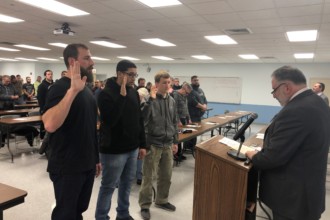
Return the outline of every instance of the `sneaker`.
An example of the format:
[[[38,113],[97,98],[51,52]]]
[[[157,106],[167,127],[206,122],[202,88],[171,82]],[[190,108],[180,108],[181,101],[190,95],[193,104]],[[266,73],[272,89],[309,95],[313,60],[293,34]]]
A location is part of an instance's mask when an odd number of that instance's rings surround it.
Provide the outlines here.
[[[129,217],[123,218],[116,217],[116,220],[134,220],[131,216],[127,216]]]
[[[141,209],[141,215],[143,220],[150,220],[150,216],[151,218],[150,213],[149,209]]]
[[[160,208],[165,210],[174,212],[176,209],[176,207],[170,203],[168,202],[164,204],[156,204],[155,202],[155,207]]]
[[[142,183],[142,179],[137,179],[136,183],[137,185],[141,185]]]

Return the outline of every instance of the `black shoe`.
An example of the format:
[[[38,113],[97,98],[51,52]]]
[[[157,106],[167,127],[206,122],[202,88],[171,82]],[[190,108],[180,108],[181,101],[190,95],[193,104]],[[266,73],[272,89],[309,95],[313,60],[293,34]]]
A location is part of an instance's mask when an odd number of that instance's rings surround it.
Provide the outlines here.
[[[176,209],[176,207],[170,203],[168,202],[164,204],[156,204],[155,202],[155,207],[160,208],[165,210],[174,212]]]
[[[130,215],[129,217],[123,218],[116,217],[116,220],[134,220]]]
[[[181,155],[181,160],[186,160],[187,158],[183,155]]]
[[[142,179],[137,179],[136,183],[137,185],[141,185],[142,183]]]
[[[150,216],[151,218],[150,213],[149,209],[141,209],[141,215],[143,220],[150,220]]]

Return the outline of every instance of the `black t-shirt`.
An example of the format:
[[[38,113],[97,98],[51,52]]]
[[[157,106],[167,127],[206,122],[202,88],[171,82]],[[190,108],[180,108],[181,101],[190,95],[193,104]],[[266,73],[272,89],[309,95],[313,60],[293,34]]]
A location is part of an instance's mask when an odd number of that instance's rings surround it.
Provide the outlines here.
[[[52,153],[49,159],[47,171],[53,173],[78,173],[94,169],[99,160],[98,155],[96,129],[97,109],[96,102],[91,91],[86,86],[74,99],[67,117],[61,127],[57,129],[54,133],[51,133],[49,139],[49,144],[52,149]],[[68,77],[64,77],[59,80],[49,89],[45,106],[45,112],[50,108],[58,104],[63,98],[70,87],[71,81]]]
[[[26,90],[27,93],[32,94],[34,90],[34,85],[30,83],[26,83],[22,85],[24,86],[22,87],[25,91]]]

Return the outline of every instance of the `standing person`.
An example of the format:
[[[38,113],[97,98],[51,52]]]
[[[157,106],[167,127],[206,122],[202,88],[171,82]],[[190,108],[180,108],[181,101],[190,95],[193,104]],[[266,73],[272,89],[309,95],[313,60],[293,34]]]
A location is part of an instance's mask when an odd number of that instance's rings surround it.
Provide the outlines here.
[[[22,95],[22,80],[17,80],[17,79],[15,75],[11,75],[10,77],[11,81],[11,84],[15,87],[15,91],[16,90],[19,97],[17,98],[19,99],[15,99],[14,104],[22,104],[24,103]],[[20,76],[19,74],[18,76]]]
[[[190,85],[188,83],[184,82],[180,88],[180,89],[174,91],[173,94],[174,99],[176,103],[177,115],[178,126],[181,127],[190,123],[191,123],[190,117],[188,109],[188,103],[187,96],[191,93],[192,89]],[[178,148],[178,152],[176,155],[176,161],[181,162],[181,160],[185,160],[186,158],[183,154],[182,149],[182,145],[183,144],[179,143]]]
[[[44,108],[46,101],[48,90],[53,83],[53,72],[50,70],[45,70],[44,73],[45,78],[39,86],[38,89],[37,94],[37,99],[39,104],[40,110],[39,109],[41,116],[44,112]],[[45,135],[44,123],[41,123],[40,128],[40,139],[43,140]]]
[[[100,158],[102,166],[102,179],[97,204],[95,216],[96,220],[104,220],[109,219],[108,213],[111,207],[111,200],[114,191],[118,185],[118,198],[117,215],[116,220],[133,220],[129,213],[129,198],[132,182],[135,178],[137,158],[142,159],[146,153],[145,135],[142,116],[140,108],[140,102],[138,93],[133,87],[135,79],[138,75],[136,65],[132,62],[128,60],[121,60],[117,65],[116,69],[117,77],[113,77],[107,80],[106,86],[100,93],[98,99],[98,103],[100,114],[101,127],[100,128]]]
[[[330,109],[314,92],[306,87],[306,78],[300,70],[289,66],[284,66],[274,71],[272,75],[272,95],[283,107],[270,124],[265,134],[263,149],[260,152],[252,151],[245,153],[252,161],[254,168],[260,171],[260,178],[259,197],[273,212],[273,219],[276,220],[316,220],[320,218],[322,213],[325,209],[325,199],[326,191],[325,184],[326,180],[327,162],[330,140],[329,132],[330,128]]]
[[[139,78],[138,81],[138,85],[136,89],[137,90],[141,88],[144,88],[146,83],[146,80],[143,78]]]
[[[198,76],[195,75],[191,77],[191,86],[193,90],[192,91],[188,96],[188,107],[189,113],[192,123],[201,123],[202,117],[207,109],[207,100],[205,95],[203,91],[200,87]],[[194,150],[195,146],[197,142],[197,138],[193,138],[183,144],[186,146],[184,147],[189,149]]]
[[[26,82],[27,83],[23,84],[22,89],[23,87],[23,93],[24,101],[28,101],[32,100],[32,99],[34,95],[35,89],[34,91],[34,86],[35,85],[31,84],[31,77],[26,77]]]
[[[152,203],[152,185],[153,177],[157,175],[157,192],[155,202],[155,206],[169,211],[175,211],[176,207],[168,202],[169,192],[171,183],[173,160],[173,154],[177,153],[178,135],[176,108],[174,99],[169,95],[169,91],[171,82],[170,75],[164,71],[159,71],[155,77],[155,85],[152,86],[149,100],[144,104],[143,113],[145,122],[147,142],[149,149],[143,163],[143,177],[139,195],[139,204],[141,208],[141,215],[143,219],[150,219],[150,207]]]
[[[312,89],[314,93],[315,93],[321,97],[326,103],[329,107],[329,100],[327,96],[323,93],[325,89],[325,84],[321,82],[319,82],[315,84]]]
[[[96,129],[97,108],[95,100],[92,93],[85,85],[91,78],[94,62],[92,61],[89,49],[83,44],[70,44],[64,50],[63,55],[65,64],[68,69],[68,74],[52,86],[47,95],[47,99],[42,117],[46,130],[50,133],[49,140],[52,149],[52,153],[49,159],[47,170],[54,187],[56,205],[52,213],[52,220],[59,220],[70,219],[74,220],[83,219],[82,214],[88,207],[92,191],[95,176],[99,175],[101,167],[99,163],[98,155]]]
[[[10,77],[8,75],[4,75],[3,77],[2,75],[2,83],[0,86],[0,110],[10,110],[14,109],[14,101],[18,99],[19,97],[19,95],[15,87],[12,85]]]
[[[173,87],[172,85],[173,90],[177,90],[181,89],[182,86],[180,84],[179,78],[174,78],[173,81]]]
[[[38,88],[41,83],[42,77],[41,76],[37,76],[37,78],[33,85],[34,85],[35,96],[37,96],[37,94]]]

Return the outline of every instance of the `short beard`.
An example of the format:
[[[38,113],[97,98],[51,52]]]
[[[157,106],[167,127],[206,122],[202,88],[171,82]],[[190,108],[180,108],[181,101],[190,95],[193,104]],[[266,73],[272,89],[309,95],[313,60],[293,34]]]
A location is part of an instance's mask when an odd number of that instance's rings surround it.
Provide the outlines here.
[[[93,74],[89,70],[82,67],[80,67],[81,74],[81,78],[82,77],[86,76],[87,78],[86,82],[93,82]]]

